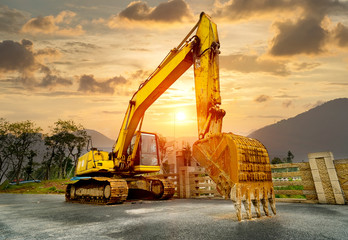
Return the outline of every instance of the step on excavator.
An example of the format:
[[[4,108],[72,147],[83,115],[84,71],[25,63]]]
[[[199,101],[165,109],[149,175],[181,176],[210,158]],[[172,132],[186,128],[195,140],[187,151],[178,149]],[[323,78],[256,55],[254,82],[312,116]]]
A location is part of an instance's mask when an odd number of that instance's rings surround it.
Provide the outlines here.
[[[206,13],[202,12],[199,21],[176,48],[172,49],[156,69],[139,87],[130,100],[117,140],[114,145],[111,153],[94,149],[79,158],[75,174],[79,180],[67,186],[66,195],[66,201],[84,203],[105,204],[122,203],[128,198],[170,199],[176,190],[170,181],[156,177],[156,175],[147,176],[143,174],[159,172],[160,168],[158,138],[156,134],[141,131],[142,124],[145,112],[179,77],[193,65],[194,69],[195,89],[198,127],[198,140],[193,144],[192,151],[193,158],[200,164],[215,183],[220,194],[234,203],[238,220],[241,221],[245,214],[248,219],[252,218],[252,204],[257,217],[261,217],[260,205],[262,204],[265,215],[269,216],[269,203],[273,213],[276,214],[274,189],[273,188],[270,163],[267,151],[263,144],[254,139],[229,133],[222,133],[222,120],[226,112],[220,108],[221,102],[220,92],[219,65],[220,44],[216,25]],[[242,205],[246,213],[242,214]]]

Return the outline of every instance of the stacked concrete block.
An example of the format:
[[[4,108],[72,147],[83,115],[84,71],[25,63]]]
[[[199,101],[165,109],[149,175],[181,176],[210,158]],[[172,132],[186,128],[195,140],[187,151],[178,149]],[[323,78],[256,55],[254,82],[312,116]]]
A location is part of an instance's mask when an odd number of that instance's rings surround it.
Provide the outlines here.
[[[344,196],[340,185],[335,167],[333,161],[333,156],[331,152],[320,152],[316,153],[308,153],[309,162],[314,183],[319,203],[338,204],[345,204]]]
[[[343,159],[341,160],[335,160],[334,163],[338,178],[340,185],[345,197],[346,202],[348,202],[348,159]]]
[[[300,172],[301,172],[301,182],[303,186],[303,193],[306,197],[307,200],[313,201],[317,201],[318,199],[314,183],[313,177],[311,171],[310,164],[308,163],[298,163]]]

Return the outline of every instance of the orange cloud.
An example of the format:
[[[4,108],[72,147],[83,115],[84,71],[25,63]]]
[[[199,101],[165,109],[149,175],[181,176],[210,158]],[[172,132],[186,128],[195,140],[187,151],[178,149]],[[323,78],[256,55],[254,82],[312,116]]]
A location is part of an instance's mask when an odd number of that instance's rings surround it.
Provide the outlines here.
[[[35,18],[30,19],[27,23],[24,24],[22,28],[22,32],[26,33],[37,34],[37,33],[54,35],[67,36],[76,36],[83,35],[85,32],[80,24],[73,27],[69,27],[69,23],[70,25],[72,20],[76,15],[76,13],[69,11],[63,11],[55,17],[51,15],[43,17],[40,16]]]
[[[127,80],[122,76],[117,77],[117,76],[107,80],[103,81],[97,81],[94,77],[93,75],[84,75],[80,77],[79,82],[79,87],[78,91],[89,93],[93,93],[98,94],[96,93],[109,94],[114,94],[115,90],[115,87],[119,85],[123,85],[128,83],[128,80]]]
[[[343,25],[342,23],[338,23],[336,27],[333,32],[334,37],[338,44],[338,46],[342,47],[342,48],[346,47],[347,49],[348,45],[348,27]]]
[[[189,21],[193,20],[193,15],[187,3],[183,0],[170,0],[167,2],[161,2],[158,6],[154,7],[150,7],[146,2],[138,1],[131,2],[126,8],[118,14],[111,17],[106,23],[110,28],[140,27],[152,27],[156,24],[180,23]],[[98,21],[101,22],[100,18]]]
[[[59,55],[59,51],[55,49],[47,48],[36,51],[34,50],[33,43],[29,40],[24,39],[20,42],[16,42],[11,40],[7,40],[0,42],[0,74],[14,73],[18,73],[18,77],[14,78],[9,78],[10,81],[18,87],[18,83],[20,83],[21,87],[32,89],[37,87],[42,88],[50,88],[50,89],[59,85],[62,86],[72,85],[72,81],[60,76],[59,72],[51,69],[43,64],[39,59],[43,57],[50,57]],[[38,79],[37,75],[43,78]]]
[[[233,54],[226,56],[220,56],[220,65],[222,69],[231,70],[246,73],[257,72],[261,72],[279,76],[287,76],[291,74],[286,64],[286,62],[282,61],[269,59],[265,59],[256,55]]]

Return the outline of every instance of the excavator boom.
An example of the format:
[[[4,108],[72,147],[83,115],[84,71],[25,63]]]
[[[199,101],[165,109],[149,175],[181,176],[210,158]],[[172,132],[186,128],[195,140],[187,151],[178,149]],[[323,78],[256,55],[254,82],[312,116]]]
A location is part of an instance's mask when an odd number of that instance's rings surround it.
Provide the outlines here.
[[[120,131],[119,136],[109,156],[108,162],[105,158],[109,154],[99,151],[92,151],[79,159],[77,170],[77,175],[93,174],[97,176],[85,182],[81,181],[73,185],[69,185],[66,196],[68,200],[83,199],[105,203],[122,202],[127,196],[128,190],[138,190],[150,192],[159,199],[170,198],[174,192],[174,188],[169,182],[152,178],[137,178],[133,175],[148,172],[155,172],[159,170],[157,140],[155,134],[141,132],[142,120],[147,109],[192,65],[194,66],[195,89],[196,99],[198,134],[199,140],[193,144],[193,158],[202,166],[217,185],[217,189],[225,198],[230,199],[234,202],[238,219],[242,219],[241,207],[243,203],[248,218],[252,218],[251,209],[252,202],[259,218],[260,216],[260,202],[263,206],[265,214],[269,216],[268,202],[275,215],[275,199],[272,181],[270,163],[266,148],[257,140],[229,133],[222,133],[222,121],[226,111],[220,108],[221,102],[219,72],[219,64],[220,44],[216,25],[207,14],[201,13],[199,21],[179,45],[178,47],[173,49],[145,82],[141,84],[130,100]],[[104,177],[106,175],[116,175],[117,180]]]

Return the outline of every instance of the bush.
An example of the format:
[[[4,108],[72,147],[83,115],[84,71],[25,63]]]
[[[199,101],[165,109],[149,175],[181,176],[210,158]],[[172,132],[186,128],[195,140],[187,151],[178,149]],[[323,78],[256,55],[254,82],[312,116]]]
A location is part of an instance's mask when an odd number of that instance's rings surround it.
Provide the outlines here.
[[[291,185],[289,186],[275,186],[274,189],[277,190],[302,190],[304,189],[302,185]]]

